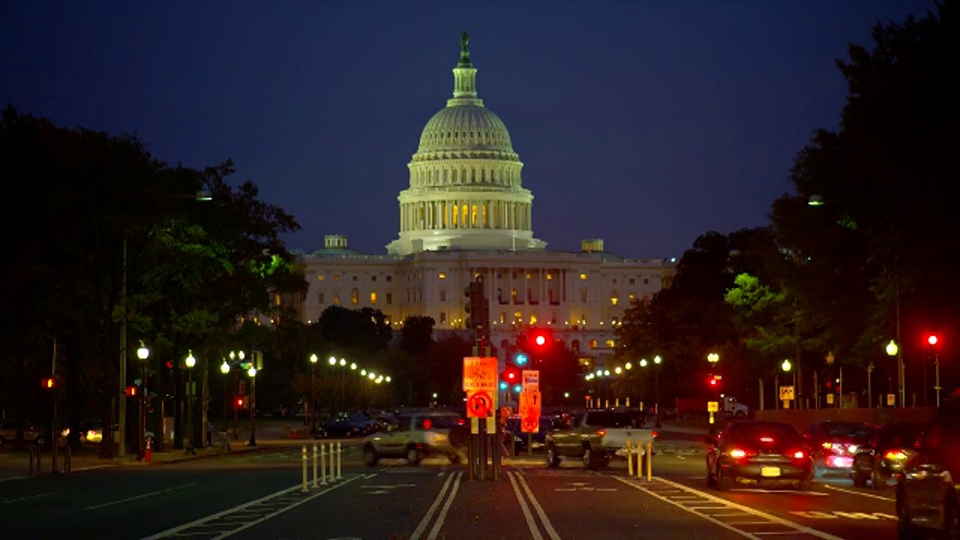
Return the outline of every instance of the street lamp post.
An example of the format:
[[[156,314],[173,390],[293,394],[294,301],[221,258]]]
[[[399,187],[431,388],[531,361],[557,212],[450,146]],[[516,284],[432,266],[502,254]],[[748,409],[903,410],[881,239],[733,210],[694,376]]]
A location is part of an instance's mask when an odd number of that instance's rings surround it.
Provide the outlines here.
[[[245,355],[244,351],[241,350],[236,352],[232,351],[227,355],[234,367],[239,367],[238,364],[243,362]],[[239,369],[234,369],[234,390],[235,396],[239,396],[238,392],[239,390]],[[237,432],[238,425],[239,407],[234,407],[234,433]]]
[[[220,367],[220,372],[224,375],[223,380],[223,433],[226,437],[228,426],[227,422],[229,409],[228,404],[227,377],[231,370],[231,367],[225,357]]]
[[[791,373],[792,365],[788,358],[782,362],[781,367],[784,373]],[[790,408],[790,400],[784,398],[783,403],[783,408],[786,409]],[[795,393],[796,389],[796,376],[795,372],[792,376],[792,383]]]
[[[659,354],[654,357],[655,371],[654,369],[655,377],[655,408],[656,422],[655,427],[659,428],[662,427],[659,415],[659,402],[660,398],[659,383],[659,374],[660,366],[663,360]]]
[[[316,404],[315,393],[315,370],[318,360],[318,356],[315,354],[311,354],[309,358],[311,365],[310,394],[311,394],[309,415],[311,415],[311,428],[310,432],[311,436],[317,436],[316,419],[316,413],[315,408]]]
[[[186,394],[187,398],[186,434],[187,436],[185,452],[188,455],[195,455],[194,438],[193,418],[194,398],[195,392],[192,377],[193,368],[196,364],[196,360],[192,353],[192,350],[188,350],[188,355],[184,362],[187,369],[188,377]]]
[[[145,456],[145,404],[146,382],[146,362],[149,357],[150,352],[141,339],[137,354],[138,358],[141,362],[140,366],[141,376],[141,384],[139,400],[139,416],[138,439],[138,460],[143,460]]]
[[[247,446],[253,447],[257,447],[256,436],[256,424],[255,420],[256,400],[256,380],[257,370],[256,366],[252,365],[247,372],[251,382],[251,387],[249,404],[250,414],[250,438]]]
[[[895,340],[892,340],[886,345],[885,350],[889,357],[899,357],[900,352],[898,344]],[[898,362],[898,372],[901,368],[901,362]],[[903,406],[903,402],[902,393],[901,394],[901,406]]]

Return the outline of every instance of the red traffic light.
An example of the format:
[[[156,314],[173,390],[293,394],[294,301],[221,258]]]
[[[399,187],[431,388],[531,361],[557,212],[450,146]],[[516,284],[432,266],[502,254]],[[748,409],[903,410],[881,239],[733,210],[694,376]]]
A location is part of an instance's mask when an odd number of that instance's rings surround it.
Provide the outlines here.
[[[137,387],[135,386],[127,386],[125,390],[125,395],[129,397],[136,396],[137,394]]]
[[[710,378],[709,382],[710,386],[716,386],[718,383],[716,379],[714,378]]]
[[[241,409],[244,407],[244,398],[240,397],[236,398],[235,403],[236,408]]]
[[[47,389],[53,389],[55,386],[55,381],[52,377],[48,377],[46,378],[42,378],[41,383],[42,388]]]
[[[500,375],[501,380],[510,383],[514,383],[520,381],[520,371],[516,368],[511,367],[504,370]]]
[[[546,337],[542,334],[536,334],[534,338],[534,343],[538,346],[543,347],[546,343]]]
[[[927,341],[928,345],[932,347],[937,345],[939,341],[939,337],[935,334],[931,334],[927,336]]]

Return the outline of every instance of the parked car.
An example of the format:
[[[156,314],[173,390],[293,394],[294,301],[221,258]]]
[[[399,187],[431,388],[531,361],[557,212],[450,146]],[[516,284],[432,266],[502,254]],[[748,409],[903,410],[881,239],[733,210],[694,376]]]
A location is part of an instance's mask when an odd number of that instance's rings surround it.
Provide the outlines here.
[[[451,462],[456,463],[460,461],[467,441],[468,431],[461,417],[455,413],[428,412],[400,416],[395,427],[388,426],[382,430],[366,437],[362,443],[363,460],[366,465],[375,467],[381,458],[405,458],[410,465],[417,465],[427,455],[443,455],[449,458]]]
[[[324,438],[344,438],[359,437],[364,435],[366,427],[362,424],[358,423],[347,416],[343,415],[338,415],[330,418],[318,427],[318,436]]]
[[[809,443],[814,461],[814,470],[816,475],[826,475],[835,474],[849,477],[853,469],[853,459],[860,447],[867,444],[872,433],[872,428],[863,422],[837,421],[822,421],[813,424],[803,431],[803,435]]]
[[[23,430],[23,440],[27,443],[32,443],[41,446],[46,444],[47,438],[36,425],[28,421],[22,422],[16,420],[11,419],[0,422],[0,446],[7,443],[12,443],[16,440],[17,432],[21,427]]]
[[[875,488],[886,487],[889,480],[902,473],[904,464],[917,453],[926,423],[911,421],[887,423],[874,430],[869,441],[858,449],[854,457],[852,476],[853,484],[860,487],[866,486],[868,481]]]
[[[706,457],[706,479],[708,484],[722,490],[731,488],[744,481],[757,484],[776,484],[791,483],[801,490],[808,488],[813,476],[813,463],[808,444],[798,431],[787,423],[755,420],[736,420],[731,422],[715,436],[708,435],[705,442],[708,446]]]
[[[896,510],[899,538],[925,538],[929,529],[941,532],[944,538],[960,538],[960,486],[956,483],[960,475],[960,391],[955,396],[943,402],[926,428],[918,451],[906,464],[902,473],[898,478],[896,493]]]

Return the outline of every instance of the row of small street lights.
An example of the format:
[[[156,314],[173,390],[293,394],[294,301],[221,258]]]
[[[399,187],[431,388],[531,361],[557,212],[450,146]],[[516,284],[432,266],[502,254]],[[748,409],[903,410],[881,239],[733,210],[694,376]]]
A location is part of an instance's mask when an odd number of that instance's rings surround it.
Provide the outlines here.
[[[311,380],[310,385],[311,395],[308,413],[311,418],[311,435],[316,435],[317,431],[316,422],[317,418],[316,411],[315,379],[316,367],[319,362],[319,356],[314,353],[308,357],[311,367]],[[348,368],[352,371],[359,371],[360,376],[377,384],[388,383],[392,381],[391,377],[361,368],[354,362],[350,362]],[[331,367],[347,367],[348,363],[344,358],[338,359],[332,355],[327,362]],[[341,388],[341,395],[345,392],[345,388]],[[341,398],[341,407],[343,401]]]

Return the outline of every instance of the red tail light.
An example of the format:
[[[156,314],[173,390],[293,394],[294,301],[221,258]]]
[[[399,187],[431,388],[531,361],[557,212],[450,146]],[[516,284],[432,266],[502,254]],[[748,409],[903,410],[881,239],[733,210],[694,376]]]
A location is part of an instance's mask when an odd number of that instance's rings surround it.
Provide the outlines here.
[[[797,451],[793,452],[792,457],[797,460],[804,459],[805,455],[806,454],[802,451]]]
[[[651,434],[652,438],[656,438],[658,436],[658,432],[654,431]]]
[[[458,426],[462,426],[465,425],[465,421],[463,418],[459,418],[457,422]]]
[[[774,442],[774,441],[773,437],[761,437],[760,440],[761,442],[766,443],[770,443]]]
[[[900,449],[888,450],[884,455],[884,459],[891,460],[903,460],[907,458],[907,455],[905,451]]]
[[[738,459],[746,457],[747,454],[745,450],[739,449],[733,449],[728,452],[728,454],[732,457]]]
[[[606,435],[606,431],[602,429],[596,432],[596,435],[603,437]]]
[[[827,450],[831,449],[833,445],[832,444],[831,442],[823,442],[821,445],[823,449],[827,449]]]

